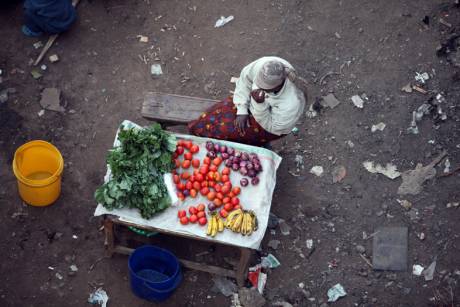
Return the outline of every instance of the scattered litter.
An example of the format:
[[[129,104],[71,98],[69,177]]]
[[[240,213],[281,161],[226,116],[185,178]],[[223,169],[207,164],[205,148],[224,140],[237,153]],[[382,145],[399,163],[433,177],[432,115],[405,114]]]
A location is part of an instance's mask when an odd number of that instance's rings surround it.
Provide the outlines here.
[[[73,272],[77,272],[78,271],[78,267],[74,264],[70,266],[70,270]]]
[[[358,95],[355,95],[351,97],[351,99],[354,105],[358,108],[363,108],[363,104],[364,102],[362,98]]]
[[[314,242],[313,239],[307,239],[306,241],[306,245],[307,249],[310,249],[310,251],[313,247]]]
[[[421,74],[417,72],[416,73],[415,80],[421,82],[419,83],[425,84],[425,81],[429,80],[430,77],[429,76],[427,72],[421,73]]]
[[[450,202],[446,204],[446,208],[450,208],[455,207],[455,208],[460,206],[460,203],[458,202]]]
[[[424,232],[420,232],[422,233],[418,234],[419,239],[422,241],[424,240],[426,236]]]
[[[324,171],[323,167],[321,166],[314,166],[310,169],[310,173],[315,175],[319,177],[321,177]]]
[[[139,42],[146,43],[149,41],[149,38],[146,36],[141,35],[137,35],[137,38],[139,38]]]
[[[249,268],[248,277],[249,280],[253,286],[254,287],[258,290],[260,294],[263,294],[267,279],[267,275],[265,273],[261,272],[262,266],[260,265],[256,265],[256,266]]]
[[[273,249],[276,250],[281,242],[282,241],[276,240],[270,240],[267,245],[269,245],[267,246]]]
[[[411,85],[409,82],[408,84],[402,87],[401,90],[401,91],[409,93],[412,93],[413,90]]]
[[[299,131],[300,130],[296,127],[293,127],[291,131],[291,133],[294,133],[292,134],[297,135]]]
[[[382,174],[391,179],[393,179],[398,178],[401,174],[398,170],[397,172],[397,168],[394,164],[388,163],[387,163],[385,167],[384,167],[379,164],[375,164],[375,162],[371,161],[367,161],[363,162],[363,165],[366,169],[368,171],[371,173],[378,173]]]
[[[54,54],[50,56],[49,57],[49,61],[52,63],[58,62],[59,60],[59,59],[58,55]]]
[[[415,85],[411,87],[413,88],[413,89],[418,92],[422,94],[426,94],[429,92],[424,89],[418,86]]]
[[[360,254],[364,254],[366,251],[365,247],[361,245],[356,245],[356,251]]]
[[[340,104],[340,102],[333,94],[329,94],[327,95],[320,98],[322,98],[320,102],[323,107],[328,107],[332,109],[336,107],[336,106]]]
[[[396,200],[405,210],[409,211],[412,207],[412,203],[407,200],[402,200],[396,199]]]
[[[420,276],[422,273],[424,269],[425,268],[420,265],[417,264],[413,265],[413,269],[412,271],[413,275]]]
[[[227,17],[222,16],[217,20],[215,24],[215,28],[223,27],[225,25],[230,22],[235,18],[233,17],[235,16],[231,15]]]
[[[332,171],[332,182],[335,183],[341,182],[345,177],[346,175],[346,169],[344,166],[340,165],[335,167],[334,167]]]
[[[43,75],[38,68],[35,68],[31,70],[31,74],[34,79],[40,79]]]
[[[333,302],[337,301],[340,297],[343,297],[347,295],[347,294],[345,291],[345,290],[341,284],[336,284],[327,291],[328,298],[328,302]]]
[[[449,28],[453,27],[451,26],[453,25],[442,18],[439,18],[439,23]]]
[[[289,235],[290,233],[291,227],[287,224],[285,220],[281,219],[279,219],[279,225],[281,233],[285,236]]]
[[[407,257],[408,235],[408,227],[381,227],[376,233],[373,240],[373,255],[372,264],[374,270],[384,270],[405,271],[407,268]]]
[[[58,271],[55,275],[57,279],[58,278],[60,280],[64,279],[63,278],[63,277]]]
[[[8,90],[6,89],[1,91],[0,92],[0,104],[2,104],[8,101]]]
[[[74,239],[78,239],[78,236],[76,235],[72,235],[73,240]]]
[[[241,304],[239,297],[239,294],[237,293],[233,293],[232,296],[231,300],[231,304],[230,307],[244,307]],[[209,295],[208,298],[211,298]]]
[[[313,118],[317,116],[318,114],[318,112],[313,108],[313,104],[310,104],[310,105],[307,111],[306,112],[306,116],[309,118]]]
[[[39,48],[43,47],[43,43],[40,41],[39,41],[35,43],[34,42],[33,46],[35,49],[39,49]]]
[[[151,67],[151,74],[153,77],[157,77],[162,75],[163,74],[162,69],[160,64],[152,64]]]
[[[38,116],[41,117],[45,114],[45,110],[43,109],[41,110],[37,113]]]
[[[413,111],[412,114],[412,118],[411,123],[409,128],[407,128],[407,132],[413,134],[418,134],[419,132],[419,130],[416,122],[416,111]]]
[[[41,96],[40,105],[45,109],[52,111],[61,112],[65,112],[65,108],[64,107],[60,105],[60,95],[61,93],[59,89],[55,88],[45,88],[42,92]]]
[[[377,131],[383,131],[385,129],[386,125],[385,123],[381,122],[375,125],[372,125],[371,130],[372,134],[373,133]]]
[[[337,32],[335,32],[335,34],[336,38],[341,39],[341,35]]]
[[[89,299],[88,297],[88,302],[92,304],[98,304],[102,306],[100,307],[106,307],[108,302],[109,298],[106,292],[106,291],[101,288],[98,288],[97,290],[90,294]]]
[[[261,307],[265,306],[266,302],[266,301],[262,295],[254,288],[241,288],[238,292],[239,297],[239,301],[242,306],[249,307]]]
[[[450,171],[450,165],[451,167],[450,161],[447,157],[444,164],[444,168],[443,172],[445,173],[449,173]]]
[[[398,189],[398,194],[402,195],[409,194],[415,195],[421,192],[423,183],[428,180],[433,178],[436,174],[436,170],[434,167],[444,158],[447,153],[443,152],[429,164],[426,166],[424,166],[420,163],[417,164],[414,170],[410,170],[406,171],[401,174],[402,182]]]
[[[48,266],[49,271],[50,270],[54,270],[55,268],[51,266]]]
[[[214,284],[211,290],[212,291],[216,293],[220,293],[227,297],[231,296],[233,292],[234,294],[238,289],[236,285],[230,280],[224,277],[218,276],[216,276],[211,279],[213,280]]]
[[[429,266],[429,267],[424,270],[422,274],[424,275],[425,281],[429,281],[433,280],[434,276],[434,274],[436,266],[436,258]]]
[[[267,257],[262,257],[261,260],[261,264],[263,268],[275,268],[279,266],[280,266],[281,263],[279,261],[274,255],[270,254],[268,254]]]
[[[47,66],[44,64],[43,64],[40,66],[41,70],[46,71],[47,70]]]
[[[348,145],[350,148],[354,148],[355,144],[350,140],[348,140],[345,142],[347,146]]]
[[[303,156],[299,155],[296,155],[295,157],[295,161],[297,169],[304,169],[304,165]]]

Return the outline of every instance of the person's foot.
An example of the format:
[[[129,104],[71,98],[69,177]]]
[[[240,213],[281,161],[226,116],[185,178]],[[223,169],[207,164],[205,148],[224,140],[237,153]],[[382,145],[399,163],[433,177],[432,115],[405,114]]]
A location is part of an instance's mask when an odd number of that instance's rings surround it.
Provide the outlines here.
[[[28,27],[25,25],[22,26],[22,31],[24,35],[32,37],[38,37],[42,35],[44,33],[42,32],[37,32],[33,31]]]

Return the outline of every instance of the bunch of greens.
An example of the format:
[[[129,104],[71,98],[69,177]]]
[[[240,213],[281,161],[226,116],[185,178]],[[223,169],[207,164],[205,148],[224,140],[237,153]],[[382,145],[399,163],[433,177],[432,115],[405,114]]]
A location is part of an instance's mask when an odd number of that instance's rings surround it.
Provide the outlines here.
[[[125,128],[121,126],[118,136],[121,145],[109,151],[107,158],[112,174],[111,179],[96,190],[95,195],[96,201],[108,209],[126,207],[139,209],[142,217],[148,219],[152,217],[155,213],[163,210],[169,206],[171,202],[163,178],[163,174],[171,171],[173,167],[172,160],[172,154],[176,148],[176,138],[162,130],[160,124],[155,124],[145,129],[133,128]]]

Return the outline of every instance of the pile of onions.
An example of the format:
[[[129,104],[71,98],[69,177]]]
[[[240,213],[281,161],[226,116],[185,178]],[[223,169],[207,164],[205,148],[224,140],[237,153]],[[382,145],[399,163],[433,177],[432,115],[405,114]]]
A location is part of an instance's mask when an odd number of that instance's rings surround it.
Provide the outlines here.
[[[253,153],[240,152],[231,147],[227,147],[226,145],[222,145],[215,143],[211,141],[206,141],[207,156],[212,159],[213,159],[219,155],[221,156],[225,164],[225,166],[230,168],[234,171],[238,171],[242,176],[246,176],[251,178],[251,185],[257,185],[260,180],[258,176],[259,173],[262,172],[262,166],[259,158],[257,154]],[[249,184],[249,180],[246,177],[240,180],[241,186],[246,186]]]

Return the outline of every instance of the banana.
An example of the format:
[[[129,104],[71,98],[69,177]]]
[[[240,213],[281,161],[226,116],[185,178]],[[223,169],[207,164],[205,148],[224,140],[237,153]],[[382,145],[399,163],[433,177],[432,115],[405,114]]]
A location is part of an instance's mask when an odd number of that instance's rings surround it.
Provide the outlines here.
[[[244,214],[239,214],[236,218],[235,222],[234,222],[232,227],[232,231],[236,232],[240,232]]]
[[[257,217],[253,211],[249,211],[250,214],[252,218],[252,222],[253,226],[252,227],[253,231],[257,231],[258,227],[258,222]]]
[[[237,215],[241,214],[242,210],[240,209],[236,210],[235,210],[231,212],[230,213],[227,217],[226,219],[225,226],[226,227],[230,227],[231,224],[234,219]]]
[[[211,236],[214,237],[217,233],[218,224],[217,217],[215,214],[212,218],[212,229]]]
[[[213,219],[212,216],[208,223],[207,228],[206,235],[209,235],[207,236],[211,235],[212,231],[212,223]]]
[[[245,234],[247,235],[251,235],[252,233],[252,223],[253,219],[250,213],[245,212],[246,220],[247,221],[245,225]]]
[[[218,223],[218,231],[221,232],[224,230],[224,224],[223,220],[219,217],[217,217]]]

